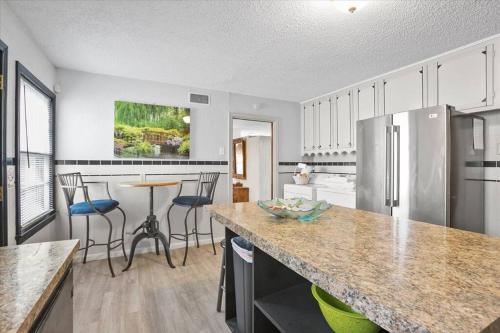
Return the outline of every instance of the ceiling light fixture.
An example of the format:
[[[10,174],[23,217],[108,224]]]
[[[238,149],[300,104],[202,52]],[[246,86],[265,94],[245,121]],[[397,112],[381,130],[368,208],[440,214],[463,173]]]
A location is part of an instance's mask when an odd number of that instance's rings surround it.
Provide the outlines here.
[[[367,1],[360,1],[340,0],[334,0],[334,4],[337,9],[342,12],[347,13],[353,14],[356,11],[358,11],[362,9],[367,3]]]

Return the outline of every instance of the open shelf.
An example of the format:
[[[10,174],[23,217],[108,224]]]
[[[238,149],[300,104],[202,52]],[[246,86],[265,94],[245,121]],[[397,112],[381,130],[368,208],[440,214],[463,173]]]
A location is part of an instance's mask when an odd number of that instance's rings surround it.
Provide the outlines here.
[[[321,313],[318,305],[316,301],[312,296],[309,283],[302,283],[263,297],[254,301],[255,306],[265,315],[280,332],[285,332],[289,333],[298,332],[306,332],[310,333],[319,332],[326,332],[331,333],[332,331],[327,324]]]

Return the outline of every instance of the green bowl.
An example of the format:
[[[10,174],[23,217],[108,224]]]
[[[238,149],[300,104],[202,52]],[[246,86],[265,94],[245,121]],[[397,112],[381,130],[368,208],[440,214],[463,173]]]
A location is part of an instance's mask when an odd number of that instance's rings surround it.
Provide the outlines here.
[[[291,199],[277,199],[261,201],[262,200],[257,201],[258,206],[267,212],[275,216],[283,218],[293,218],[303,222],[315,221],[322,213],[332,206],[323,200],[319,201],[314,201],[303,198],[293,198]]]
[[[311,287],[312,294],[317,301],[324,317],[331,329],[336,333],[377,333],[381,328],[362,315],[353,311],[350,307],[336,298],[326,292],[314,284]]]

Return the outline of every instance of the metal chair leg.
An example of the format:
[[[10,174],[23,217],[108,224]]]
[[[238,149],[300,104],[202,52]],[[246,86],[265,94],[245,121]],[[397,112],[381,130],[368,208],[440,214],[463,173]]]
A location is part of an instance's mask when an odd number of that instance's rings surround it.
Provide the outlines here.
[[[189,214],[192,209],[193,208],[189,208],[186,214],[185,219],[185,252],[183,261],[183,265],[184,267],[186,262],[188,250],[188,243],[189,239],[188,234],[189,233],[188,230],[187,221]]]
[[[115,277],[111,261],[110,252],[111,254],[111,246],[112,228],[112,224],[109,218],[103,214],[101,216],[108,222],[109,226],[109,230],[107,246],[107,254],[108,264],[112,277]]]
[[[83,263],[84,265],[86,262],[89,245],[89,216],[86,216],[86,241],[84,254]]]
[[[122,249],[124,256],[126,262],[128,260],[127,255],[125,250],[124,237],[125,228],[126,220],[126,216],[123,210],[119,207],[117,207],[121,212],[123,215],[123,220],[121,236],[122,245]]]
[[[170,247],[171,237],[171,228],[170,217],[170,213],[171,209],[174,207],[174,204],[171,204],[167,212],[167,216],[168,230],[168,244]]]
[[[225,264],[226,266],[225,259],[225,251],[223,248],[223,250],[220,273],[219,286],[217,302],[217,312],[221,312],[221,308],[223,292],[224,287],[225,275]]]
[[[70,239],[74,238],[72,236],[72,218],[70,214],[69,217],[69,239]]]
[[[194,224],[195,222],[195,228],[194,228],[196,243],[198,249],[199,247],[198,230],[197,225],[197,209],[195,206],[194,210],[195,214]]]
[[[216,250],[214,242],[213,232],[212,219],[213,219],[211,215],[209,222],[210,220],[210,233],[211,239],[214,255],[216,255]]]

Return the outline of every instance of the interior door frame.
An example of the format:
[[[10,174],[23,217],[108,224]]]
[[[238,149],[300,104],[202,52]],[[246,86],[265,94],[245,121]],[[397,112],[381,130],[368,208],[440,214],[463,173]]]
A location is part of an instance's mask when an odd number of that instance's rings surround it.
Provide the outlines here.
[[[1,173],[0,177],[2,194],[0,209],[0,246],[7,246],[8,244],[7,195],[7,170],[6,147],[6,123],[7,103],[8,55],[8,46],[0,39],[0,73],[3,78],[3,86],[0,92],[0,147]]]
[[[271,123],[272,127],[272,157],[271,198],[276,198],[278,194],[278,122],[278,118],[246,113],[235,113],[231,112],[229,117],[228,132],[228,149],[229,153],[228,170],[228,202],[233,203],[233,197],[232,168],[234,155],[233,146],[233,119],[266,122]]]

